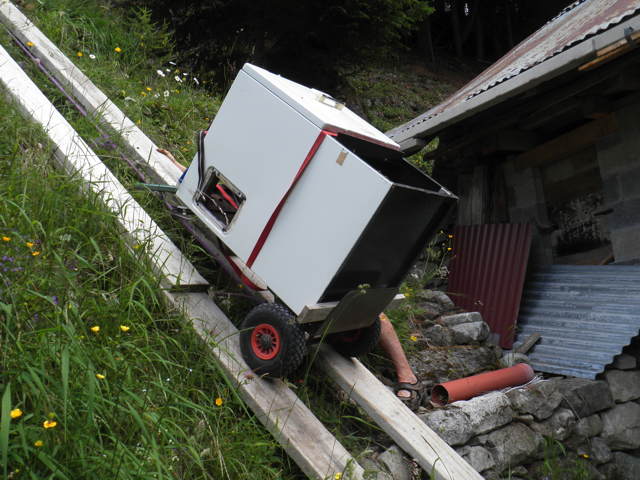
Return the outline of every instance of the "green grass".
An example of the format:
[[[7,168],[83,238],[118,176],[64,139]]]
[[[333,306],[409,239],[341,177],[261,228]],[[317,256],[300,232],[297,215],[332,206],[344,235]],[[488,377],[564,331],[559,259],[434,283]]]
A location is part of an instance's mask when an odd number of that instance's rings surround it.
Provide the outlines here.
[[[157,281],[139,250],[132,254],[122,242],[113,215],[105,211],[95,198],[80,195],[78,182],[55,171],[51,165],[51,150],[38,130],[24,121],[9,104],[0,104],[0,235],[11,239],[0,243],[0,254],[13,258],[5,273],[0,265],[0,340],[2,344],[0,441],[2,468],[15,478],[300,478],[302,474],[226,384],[210,355],[184,318],[164,306]],[[195,153],[194,132],[207,128],[219,108],[221,97],[198,85],[191,72],[182,72],[174,54],[170,35],[150,21],[148,11],[123,12],[99,0],[27,0],[20,3],[28,17],[157,144],[168,149],[186,165]],[[339,397],[335,385],[313,375],[293,384],[301,398],[353,454],[388,445],[390,440],[378,430],[361,410]],[[122,146],[116,137],[101,138],[96,119],[82,117],[28,60],[22,63],[39,86],[128,188],[136,181],[120,158]],[[208,262],[189,237],[185,237],[154,197],[137,191],[134,195],[216,286],[216,300],[233,320],[246,312],[246,303],[239,301],[228,281]],[[21,55],[3,31],[0,40],[17,59]],[[406,325],[400,327],[401,340],[411,345]],[[12,420],[6,413],[18,407],[23,416]],[[45,420],[58,422],[54,428],[44,429]],[[378,354],[372,363],[384,365],[385,360]]]
[[[247,478],[274,479],[299,477],[301,473],[238,398],[236,393],[225,381],[208,350],[184,318],[164,305],[157,281],[140,250],[131,253],[122,240],[114,215],[106,211],[95,197],[82,195],[78,179],[70,178],[53,169],[51,148],[40,131],[22,118],[4,99],[0,104],[0,382],[1,393],[0,459],[3,478],[136,478]],[[125,19],[116,11],[100,8],[101,2],[72,0],[25,4],[27,14],[113,99],[160,145],[169,148],[186,164],[194,152],[192,133],[207,126],[220,104],[219,98],[206,92],[193,81],[177,82],[167,71],[163,78],[156,70],[170,68],[171,48],[168,35],[151,24],[145,11]],[[56,99],[56,104],[87,140],[98,136],[92,121],[73,115],[58,93],[30,68],[41,88]],[[129,183],[117,154],[108,148],[96,149]],[[10,411],[20,410],[22,415],[11,418]],[[6,33],[0,39],[8,47]]]
[[[290,478],[292,467],[272,438],[246,410],[220,374],[215,363],[184,318],[164,307],[155,278],[140,253],[131,254],[121,239],[114,216],[103,209],[95,198],[82,195],[78,181],[58,173],[51,166],[51,149],[37,129],[26,123],[9,104],[1,103],[0,108],[0,298],[1,385],[3,390],[0,429],[1,469],[17,478]],[[6,414],[16,408],[24,413],[13,420]],[[43,428],[46,420],[57,422],[54,428]]]

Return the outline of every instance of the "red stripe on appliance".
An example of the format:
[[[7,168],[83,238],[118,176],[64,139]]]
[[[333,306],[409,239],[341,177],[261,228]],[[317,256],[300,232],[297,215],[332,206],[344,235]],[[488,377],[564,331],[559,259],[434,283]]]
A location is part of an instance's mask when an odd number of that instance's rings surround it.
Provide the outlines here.
[[[326,136],[336,136],[337,134],[326,130],[322,130],[316,139],[299,169],[290,186],[276,207],[259,237],[246,263],[247,267],[251,267],[265,243],[287,199],[321,145]]]

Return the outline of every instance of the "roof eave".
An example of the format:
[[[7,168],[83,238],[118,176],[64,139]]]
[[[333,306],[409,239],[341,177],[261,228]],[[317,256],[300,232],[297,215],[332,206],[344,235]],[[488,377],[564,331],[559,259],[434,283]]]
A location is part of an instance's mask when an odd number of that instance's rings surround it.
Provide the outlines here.
[[[634,30],[640,29],[640,16],[635,16],[601,33],[595,35],[531,68],[510,79],[505,81],[459,105],[453,107],[421,123],[405,127],[401,126],[386,132],[388,136],[398,143],[405,154],[411,154],[421,149],[424,143],[415,140],[433,137],[447,127],[540,84],[550,79],[558,76],[594,58],[597,51],[606,46],[625,38],[624,30],[631,26]]]

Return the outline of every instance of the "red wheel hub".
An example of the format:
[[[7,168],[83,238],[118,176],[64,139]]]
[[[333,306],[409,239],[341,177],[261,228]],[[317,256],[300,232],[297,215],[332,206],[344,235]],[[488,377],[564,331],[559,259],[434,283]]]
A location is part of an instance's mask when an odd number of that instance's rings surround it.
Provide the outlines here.
[[[276,329],[271,325],[263,323],[255,326],[251,334],[251,346],[254,353],[257,357],[263,360],[270,360],[276,357],[280,351],[281,347],[281,340],[280,335]]]

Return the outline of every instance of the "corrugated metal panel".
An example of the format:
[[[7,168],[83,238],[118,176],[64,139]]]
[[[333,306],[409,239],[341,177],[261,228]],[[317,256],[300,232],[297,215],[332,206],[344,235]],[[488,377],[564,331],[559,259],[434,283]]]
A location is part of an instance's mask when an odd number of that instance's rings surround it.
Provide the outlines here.
[[[511,348],[515,331],[514,327],[517,320],[531,242],[531,226],[527,224],[495,224],[489,225],[457,226],[454,232],[453,256],[450,266],[448,291],[456,305],[469,311],[479,311],[493,332],[500,334],[500,345],[504,348]]]
[[[516,346],[533,333],[540,333],[542,338],[529,354],[534,369],[544,372],[594,379],[630,341],[640,333],[640,266],[590,266],[556,265],[535,272],[531,275],[526,284],[520,311]]]
[[[415,128],[449,109],[459,105],[543,62],[592,36],[620,23],[640,10],[640,0],[581,0],[570,5],[557,16],[527,38],[466,85],[442,103],[407,123],[391,130],[387,134],[396,141],[404,140],[402,132]],[[429,128],[433,127],[433,122],[429,122]],[[419,129],[425,131],[426,125]]]

